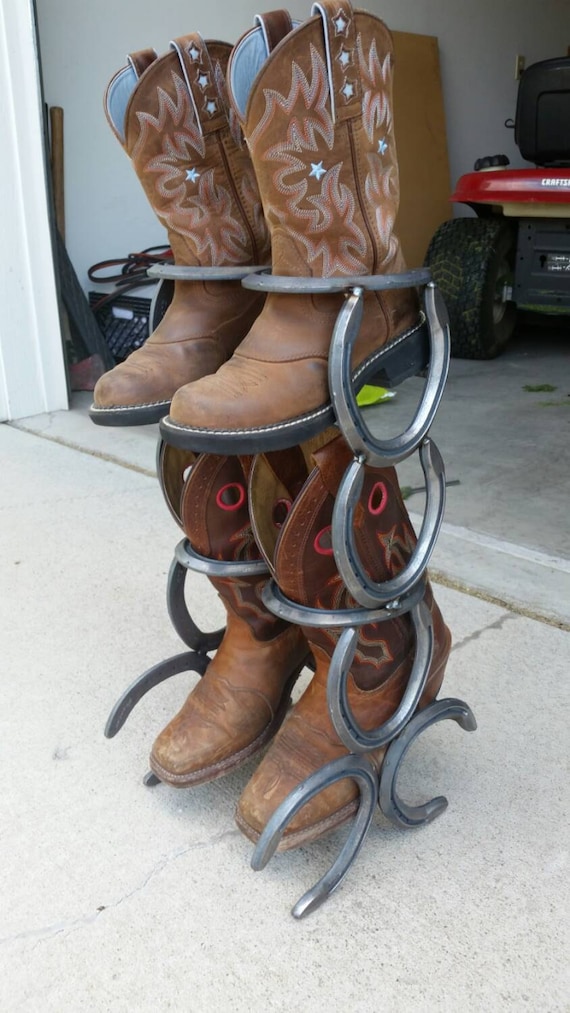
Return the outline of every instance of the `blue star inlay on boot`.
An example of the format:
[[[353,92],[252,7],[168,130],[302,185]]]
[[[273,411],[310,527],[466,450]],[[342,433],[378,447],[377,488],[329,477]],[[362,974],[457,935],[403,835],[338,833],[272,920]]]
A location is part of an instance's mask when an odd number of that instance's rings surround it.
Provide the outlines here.
[[[340,9],[337,15],[333,20],[333,23],[335,27],[335,34],[340,35],[345,33],[348,26],[349,22],[343,15]]]
[[[191,181],[189,182],[195,183],[201,174],[197,172],[196,168],[192,168],[186,171],[186,180]]]
[[[322,161],[318,163],[311,163],[311,171],[309,174],[310,177],[315,177],[319,182],[321,177],[325,174],[327,170],[323,167],[323,163]]]
[[[378,153],[384,155],[388,149],[388,145],[384,137],[382,139],[378,141]]]

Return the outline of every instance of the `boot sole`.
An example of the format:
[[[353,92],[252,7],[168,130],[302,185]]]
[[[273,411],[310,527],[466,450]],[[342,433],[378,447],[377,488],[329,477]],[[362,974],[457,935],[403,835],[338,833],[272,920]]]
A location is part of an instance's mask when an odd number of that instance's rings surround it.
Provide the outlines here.
[[[102,408],[92,404],[89,410],[89,416],[96,425],[115,427],[138,426],[159,423],[169,412],[171,400],[146,404],[126,406],[118,406]]]
[[[310,412],[269,426],[238,430],[207,429],[181,425],[167,416],[160,421],[160,431],[165,442],[177,448],[199,452],[211,452],[219,454],[251,454],[286,449],[303,442],[319,434],[336,421],[333,406],[329,403]],[[387,387],[394,387],[425,369],[429,361],[429,336],[426,322],[416,326],[367,358],[353,373],[353,381],[356,392],[366,383],[375,383]]]
[[[149,760],[149,765],[153,773],[163,782],[177,788],[182,788],[196,786],[210,782],[222,777],[236,769],[263,749],[278,731],[285,718],[291,702],[290,694],[303,669],[308,663],[310,659],[310,654],[301,663],[287,682],[278,708],[273,719],[255,740],[238,752],[213,764],[185,774],[174,774],[161,766],[151,752]]]
[[[318,822],[288,834],[285,830],[276,850],[279,853],[309,844],[344,824],[356,814],[359,804],[358,797]],[[447,652],[444,647],[445,659],[432,674],[422,696],[416,712],[420,711],[436,699],[442,684],[449,654],[450,637],[447,644]],[[257,844],[262,833],[250,825],[237,809],[234,816],[236,824],[248,839]],[[377,755],[375,764],[380,775],[387,746],[382,749],[381,762]]]

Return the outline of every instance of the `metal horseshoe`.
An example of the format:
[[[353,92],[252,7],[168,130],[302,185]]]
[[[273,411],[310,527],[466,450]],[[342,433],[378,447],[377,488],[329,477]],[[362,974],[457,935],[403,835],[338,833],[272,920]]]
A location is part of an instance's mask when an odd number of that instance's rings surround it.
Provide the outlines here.
[[[285,596],[273,579],[269,580],[262,590],[262,600],[269,610],[279,618],[295,624],[320,628],[346,628],[391,620],[407,613],[422,600],[425,593],[425,586],[419,581],[407,595],[376,609],[359,608],[328,610],[300,605]]]
[[[380,748],[399,735],[416,710],[427,681],[433,653],[434,640],[433,627],[430,610],[423,600],[409,612],[417,639],[413,666],[401,702],[390,718],[375,730],[365,731],[355,720],[348,698],[348,681],[358,642],[358,629],[345,629],[338,641],[330,663],[327,684],[327,700],[330,716],[339,738],[351,752],[371,751]]]
[[[164,681],[179,673],[195,671],[203,675],[210,660],[207,655],[193,651],[189,651],[172,657],[151,667],[135,679],[116,702],[110,714],[105,727],[104,732],[106,738],[113,738],[123,726],[137,703],[152,689]]]
[[[431,427],[443,393],[448,372],[450,355],[449,322],[444,302],[434,283],[430,282],[424,291],[424,306],[429,336],[429,362],[425,387],[413,420],[405,431],[396,437],[384,440],[377,440],[364,422],[354,394],[351,364],[352,349],[359,333],[363,310],[363,288],[355,288],[341,309],[334,328],[329,357],[329,386],[337,420],[345,438],[355,455],[364,455],[371,466],[382,467],[396,464],[408,457],[421,443]],[[382,355],[377,358],[380,365]],[[390,344],[385,351],[390,352]]]
[[[225,627],[211,632],[203,632],[195,623],[189,613],[184,594],[185,582],[188,569],[174,557],[168,574],[167,587],[167,605],[168,613],[175,630],[185,644],[193,650],[200,653],[206,653],[217,649],[224,635]]]
[[[354,512],[361,494],[366,466],[362,459],[353,461],[347,469],[340,485],[334,506],[332,524],[332,544],[338,570],[348,590],[360,605],[370,608],[387,603],[408,593],[417,583],[428,564],[436,544],[444,514],[446,495],[444,462],[438,449],[431,439],[425,439],[420,448],[420,459],[426,482],[426,508],[417,543],[405,567],[394,578],[377,583],[369,577],[362,564],[356,545],[354,534]]]
[[[303,806],[324,789],[347,777],[357,782],[360,792],[359,807],[348,836],[335,862],[313,887],[302,896],[292,909],[294,918],[304,917],[319,907],[341,883],[360,850],[370,825],[377,801],[378,776],[374,767],[365,756],[341,757],[327,764],[296,787],[285,799],[271,816],[260,837],[254,852],[251,863],[253,869],[258,872],[265,867],[275,852],[288,825]]]
[[[448,802],[444,796],[439,796],[422,805],[412,806],[402,801],[397,794],[396,782],[400,767],[408,750],[414,741],[428,728],[435,723],[447,719],[454,720],[465,731],[474,731],[478,725],[470,707],[461,700],[449,698],[436,701],[414,716],[397,740],[391,743],[386,753],[380,779],[379,804],[383,813],[394,825],[407,829],[425,824],[435,819],[447,808]]]

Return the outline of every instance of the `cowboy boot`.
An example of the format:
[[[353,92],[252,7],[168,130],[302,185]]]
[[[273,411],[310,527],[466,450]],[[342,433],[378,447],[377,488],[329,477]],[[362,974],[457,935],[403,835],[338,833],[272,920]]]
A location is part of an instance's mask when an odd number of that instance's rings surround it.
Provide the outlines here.
[[[261,602],[261,592],[268,575],[257,576],[210,577],[223,603],[227,616],[226,630],[217,652],[179,712],[155,740],[150,757],[150,767],[161,780],[178,787],[201,784],[219,777],[238,767],[265,746],[281,724],[289,703],[291,689],[309,657],[309,650],[301,629],[274,617]],[[246,473],[251,460],[203,454],[197,459],[183,488],[180,511],[185,532],[194,551],[211,559],[242,562],[261,558],[252,534],[248,511]]]
[[[252,165],[235,115],[229,111],[224,77],[231,48],[227,43],[204,41],[198,33],[171,42],[172,51],[160,58],[150,49],[129,57],[128,65],[114,76],[107,89],[105,106],[109,123],[130,158],[155,214],[166,228],[176,267],[229,268],[268,262],[269,242]],[[263,297],[244,290],[239,280],[174,280],[174,297],[158,327],[142,347],[100,379],[95,388],[91,419],[101,425],[133,425],[157,422],[167,411],[176,388],[219,368],[248,331],[263,305]]]
[[[392,41],[384,23],[373,14],[353,10],[348,0],[324,0],[314,6],[315,16],[290,32],[267,57],[258,28],[246,34],[234,48],[228,68],[228,90],[250,151],[271,236],[273,275],[327,279],[400,272],[406,269],[394,227],[399,201],[398,171],[392,117]],[[161,422],[162,435],[169,444],[228,453],[253,453],[292,446],[323,430],[333,419],[327,380],[327,361],[334,324],[343,301],[342,284],[336,286],[337,295],[270,293],[258,318],[232,358],[213,375],[181,388],[173,399],[169,416]],[[366,293],[364,312],[351,363],[357,388],[376,373],[379,354],[392,342],[398,355],[406,346],[405,339],[421,328],[416,290],[402,289]]]
[[[353,608],[356,604],[344,586],[336,568],[331,543],[331,523],[335,494],[352,455],[341,436],[313,455],[315,467],[289,512],[276,539],[263,518],[268,502],[288,500],[282,476],[277,471],[272,453],[256,460],[251,479],[251,504],[255,536],[264,552],[272,553],[272,568],[281,591],[297,603],[323,609]],[[317,666],[312,681],[298,700],[241,797],[235,814],[239,828],[255,842],[279,804],[306,778],[327,763],[348,753],[333,727],[327,704],[327,674],[339,632],[328,628],[304,628]],[[409,615],[361,627],[348,682],[348,701],[355,719],[365,731],[372,731],[393,716],[403,696],[414,659],[415,637]],[[394,468],[366,468],[363,489],[355,515],[355,541],[364,565],[374,581],[390,579],[404,567],[417,541],[402,499]],[[349,819],[358,809],[358,787],[348,777],[321,792],[300,811],[285,831],[279,849],[285,850],[310,842]],[[452,642],[428,584],[425,597],[433,621],[434,648],[427,680],[418,706],[423,707],[437,697]],[[366,753],[380,771],[384,748]],[[261,487],[264,501],[258,510],[254,502]],[[263,527],[257,525],[258,513]]]

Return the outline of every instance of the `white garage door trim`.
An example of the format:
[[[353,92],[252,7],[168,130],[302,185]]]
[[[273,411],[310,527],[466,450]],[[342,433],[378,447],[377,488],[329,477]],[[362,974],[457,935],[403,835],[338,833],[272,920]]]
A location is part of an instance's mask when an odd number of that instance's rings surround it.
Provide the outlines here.
[[[3,221],[2,240],[0,244],[0,422],[68,407],[67,392],[50,234],[45,174],[40,86],[33,9],[29,0],[2,0],[0,7],[0,132],[3,156],[0,160],[0,204]]]

